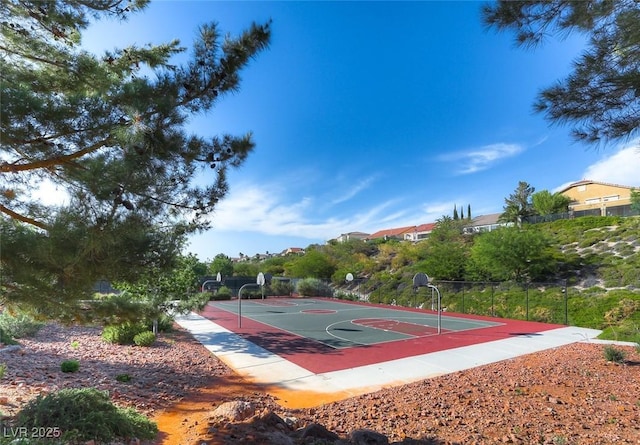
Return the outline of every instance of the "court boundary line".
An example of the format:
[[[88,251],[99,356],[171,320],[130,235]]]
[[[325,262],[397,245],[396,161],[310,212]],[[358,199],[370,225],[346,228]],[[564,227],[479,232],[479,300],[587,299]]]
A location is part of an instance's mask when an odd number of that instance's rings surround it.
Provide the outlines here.
[[[437,333],[421,335],[413,335],[400,332],[396,333],[406,336],[404,338],[385,340],[372,343],[364,343],[334,335],[329,330],[330,326],[340,323],[353,323],[353,319],[342,320],[325,326],[325,332],[332,337],[353,344],[350,346],[338,347],[315,338],[303,335],[271,323],[266,322],[260,319],[260,315],[273,317],[278,316],[293,316],[303,313],[299,312],[277,314],[261,313],[256,318],[243,314],[242,317],[296,337],[325,346],[336,351],[347,351],[354,348],[382,345],[410,340],[427,338],[441,335]],[[503,326],[508,323],[477,320],[449,315],[441,316],[453,321],[461,320],[466,324],[482,325],[463,329],[442,329],[444,334],[450,334]],[[434,322],[438,317],[437,313],[409,311],[402,307],[392,308],[359,306],[352,309],[344,309],[336,310],[337,313],[362,310],[366,311],[379,309],[404,313],[414,313],[415,317],[407,316],[398,318],[420,318],[425,317]],[[212,308],[218,307],[232,315],[238,316],[238,313],[228,310],[226,306],[232,307],[236,304],[231,299],[227,305],[225,301],[213,302]],[[316,300],[307,300],[309,304],[299,304],[293,301],[291,306],[307,306],[323,302]],[[348,302],[339,301],[334,303],[349,306]],[[264,307],[269,305],[263,305],[254,301],[249,301],[253,304]],[[397,317],[388,320],[399,321]],[[436,328],[430,324],[421,325]],[[374,327],[367,328],[382,330]],[[385,317],[375,317],[381,319]]]
[[[177,323],[191,333],[204,347],[239,374],[267,387],[298,391],[310,391],[319,395],[314,407],[323,403],[373,392],[386,387],[392,387],[501,361],[574,343],[605,342],[596,339],[602,330],[559,325],[555,328],[541,331],[534,337],[512,337],[475,344],[461,346],[384,361],[378,361],[349,368],[323,371],[310,371],[305,367],[259,346],[203,316],[193,312],[176,318]],[[230,336],[240,342],[249,344],[270,355],[256,354],[253,348],[228,348],[218,343],[216,335]],[[454,357],[453,361],[449,360],[450,355]]]

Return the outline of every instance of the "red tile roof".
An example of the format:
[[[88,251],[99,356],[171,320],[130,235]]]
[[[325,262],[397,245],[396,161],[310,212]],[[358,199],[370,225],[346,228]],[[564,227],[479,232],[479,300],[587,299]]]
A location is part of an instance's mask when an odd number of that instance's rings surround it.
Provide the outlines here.
[[[399,237],[405,233],[412,232],[416,226],[408,226],[406,227],[396,228],[381,230],[370,235],[368,239],[375,239],[385,237]]]

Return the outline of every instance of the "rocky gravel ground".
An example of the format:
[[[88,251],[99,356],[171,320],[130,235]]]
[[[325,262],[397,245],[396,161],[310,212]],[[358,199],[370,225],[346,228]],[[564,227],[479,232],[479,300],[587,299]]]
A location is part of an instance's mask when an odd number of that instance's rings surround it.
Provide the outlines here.
[[[199,388],[206,386],[212,376],[232,374],[231,370],[213,357],[188,333],[178,329],[169,334],[160,334],[155,344],[149,347],[125,346],[110,344],[101,339],[101,328],[80,326],[66,327],[53,324],[44,327],[33,337],[19,340],[19,347],[10,346],[0,349],[0,362],[6,365],[5,377],[0,380],[0,410],[6,417],[15,414],[25,403],[38,395],[65,388],[93,387],[109,391],[113,401],[123,406],[133,407],[149,416],[164,409]],[[72,373],[61,372],[61,362],[72,359],[80,361],[79,371]],[[120,375],[127,375],[132,379],[128,382],[120,382],[115,378]]]
[[[132,406],[156,419],[161,433],[157,443],[172,445],[291,444],[383,443],[444,445],[461,444],[640,444],[640,354],[636,347],[615,345],[627,355],[623,364],[606,361],[603,344],[579,343],[348,399],[343,401],[305,409],[288,409],[279,405],[273,396],[245,382],[238,384],[237,376],[182,330],[161,336],[154,346],[147,348],[111,345],[101,341],[98,328],[49,325],[33,338],[22,340],[20,349],[0,348],[0,362],[8,365],[4,378],[0,380],[0,412],[11,416],[26,402],[37,395],[61,388],[90,386],[110,391],[113,401],[123,406]],[[251,408],[241,416],[222,416],[214,410],[233,400]],[[61,373],[59,364],[66,359],[79,359],[81,369],[75,373]],[[128,373],[133,379],[128,383],[117,382],[115,376]]]

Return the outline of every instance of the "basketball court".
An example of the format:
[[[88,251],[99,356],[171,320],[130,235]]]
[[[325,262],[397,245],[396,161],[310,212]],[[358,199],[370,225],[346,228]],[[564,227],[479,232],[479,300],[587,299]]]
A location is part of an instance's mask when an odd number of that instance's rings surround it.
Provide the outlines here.
[[[598,330],[541,323],[476,316],[320,298],[268,298],[264,299],[210,302],[201,313],[180,317],[176,320],[214,354],[241,375],[251,378],[255,382],[287,389],[329,394],[338,393],[348,396],[369,392],[386,386],[403,384],[593,338],[600,334]]]

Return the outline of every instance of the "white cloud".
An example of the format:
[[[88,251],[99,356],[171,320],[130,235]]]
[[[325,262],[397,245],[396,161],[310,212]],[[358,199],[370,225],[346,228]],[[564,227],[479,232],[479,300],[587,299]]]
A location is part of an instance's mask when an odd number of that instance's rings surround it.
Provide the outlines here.
[[[337,204],[348,201],[362,191],[367,189],[374,182],[375,178],[373,177],[369,177],[359,181],[348,191],[332,201],[332,204]]]
[[[469,174],[485,170],[491,167],[500,160],[512,157],[524,151],[524,147],[518,144],[497,143],[480,147],[476,149],[461,151],[443,155],[439,159],[446,162],[455,162],[460,164],[457,173],[462,175]]]
[[[267,185],[237,184],[229,196],[219,203],[212,217],[212,226],[215,231],[255,232],[271,235],[283,235],[315,239],[330,239],[348,231],[363,230],[367,227],[378,227],[404,215],[404,211],[389,213],[389,209],[395,202],[394,200],[381,203],[363,212],[351,214],[345,217],[336,217],[314,220],[313,213],[316,202],[310,198],[286,201],[288,194],[284,192],[283,187],[273,184]]]
[[[583,178],[597,181],[630,186],[640,186],[640,139],[637,139],[627,144],[623,145],[616,153],[603,159],[588,167],[583,174]]]

